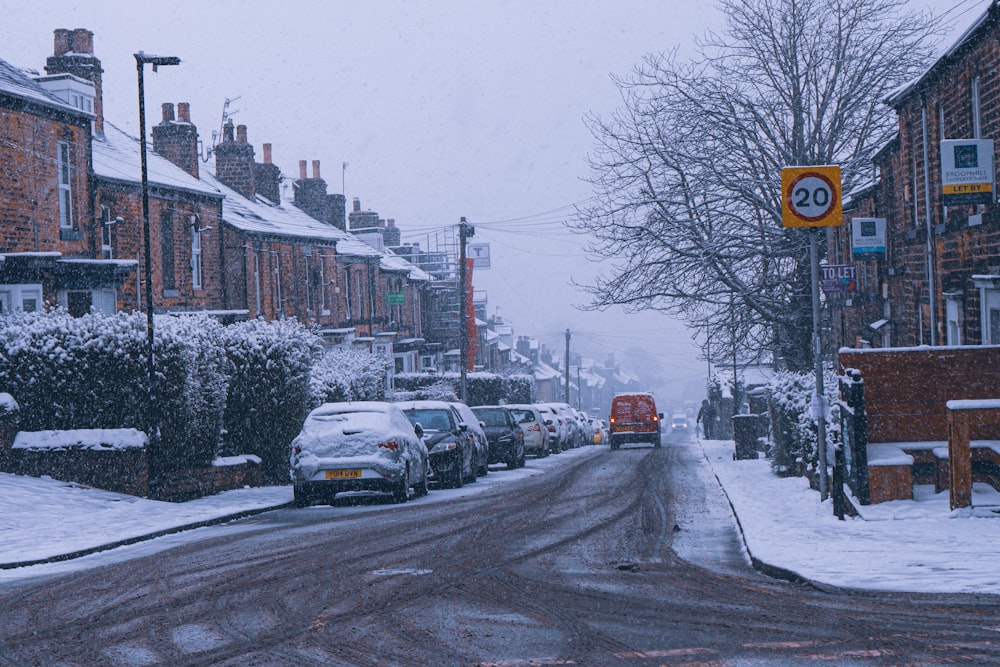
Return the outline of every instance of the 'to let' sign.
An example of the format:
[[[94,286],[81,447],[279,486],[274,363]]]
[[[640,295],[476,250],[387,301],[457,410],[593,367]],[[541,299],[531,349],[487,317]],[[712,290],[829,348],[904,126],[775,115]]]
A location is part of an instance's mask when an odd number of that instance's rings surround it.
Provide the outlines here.
[[[782,223],[784,227],[806,227],[837,226],[843,223],[841,192],[841,179],[840,166],[786,167],[782,169]]]

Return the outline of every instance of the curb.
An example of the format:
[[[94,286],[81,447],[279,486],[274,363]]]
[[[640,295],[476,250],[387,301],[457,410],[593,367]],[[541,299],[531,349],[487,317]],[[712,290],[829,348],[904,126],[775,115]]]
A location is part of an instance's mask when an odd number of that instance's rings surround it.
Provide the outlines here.
[[[855,591],[848,589],[844,589],[812,580],[801,575],[791,570],[770,564],[754,556],[748,545],[744,531],[735,507],[727,491],[718,476],[699,439],[698,442],[704,457],[711,469],[712,473],[724,495],[735,520],[741,541],[754,569],[770,577],[798,584],[803,584],[824,592],[841,592],[846,593]]]
[[[66,561],[105,551],[154,539],[164,536],[204,527],[220,524],[273,510],[292,507],[294,505],[290,502],[278,505],[246,510],[213,518],[160,530],[155,532],[81,550],[40,559],[8,563],[0,563],[0,570],[5,570]]]

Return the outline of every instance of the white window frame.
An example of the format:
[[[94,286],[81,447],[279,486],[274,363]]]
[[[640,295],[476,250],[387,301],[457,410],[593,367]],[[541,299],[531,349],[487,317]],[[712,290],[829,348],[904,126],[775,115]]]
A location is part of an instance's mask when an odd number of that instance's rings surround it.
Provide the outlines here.
[[[986,345],[990,344],[995,345],[1000,344],[1000,289],[992,289],[984,288],[982,291],[982,343]],[[997,323],[996,330],[991,326],[995,320]]]
[[[42,284],[16,284],[0,286],[0,312],[7,314],[17,311],[30,312],[41,310],[44,306],[42,298]],[[29,310],[25,309],[25,301],[35,301],[35,307]]]
[[[97,312],[107,315],[114,315],[117,311],[117,293],[115,289],[111,288],[99,288],[95,289],[76,289],[72,290],[64,289],[57,290],[57,303],[63,308],[68,309],[69,297],[69,292],[89,292],[91,296],[91,312]]]
[[[203,283],[202,233],[202,231],[197,222],[191,226],[192,233],[191,244],[191,261],[192,283],[192,289],[202,289]]]
[[[946,345],[951,346],[957,346],[962,344],[961,327],[961,302],[957,299],[951,298],[947,298],[945,303],[946,317]]]
[[[103,259],[113,259],[112,232],[112,227],[116,224],[117,220],[112,219],[110,207],[102,204],[100,208],[101,214],[100,226],[101,228],[101,255]]]
[[[72,178],[71,174],[72,168],[70,160],[70,147],[68,141],[58,141],[57,146],[57,180],[58,188],[60,229],[73,229],[72,192]]]

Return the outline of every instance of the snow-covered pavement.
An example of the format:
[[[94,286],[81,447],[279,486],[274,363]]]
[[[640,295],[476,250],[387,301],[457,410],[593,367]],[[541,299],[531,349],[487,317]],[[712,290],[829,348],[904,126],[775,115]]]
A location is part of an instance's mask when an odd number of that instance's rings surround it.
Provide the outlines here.
[[[732,441],[703,441],[689,445],[703,449],[706,463],[721,483],[736,513],[751,558],[771,568],[787,571],[819,584],[847,588],[926,592],[970,592],[1000,594],[1000,571],[995,564],[1000,548],[1000,516],[987,506],[1000,510],[1000,494],[979,484],[974,488],[975,511],[949,512],[947,493],[934,494],[930,488],[918,487],[917,499],[862,507],[863,517],[837,521],[829,501],[823,504],[803,479],[774,477],[766,459],[734,461]],[[164,503],[55,481],[0,473],[0,566],[12,575],[11,564],[55,559],[112,544],[141,540],[148,536],[287,504],[292,500],[291,487],[243,489],[184,503]],[[471,493],[520,477],[542,473],[570,457],[598,455],[598,448],[587,447],[544,459],[530,460],[524,469],[494,473],[460,490],[436,491],[414,502],[423,503]]]

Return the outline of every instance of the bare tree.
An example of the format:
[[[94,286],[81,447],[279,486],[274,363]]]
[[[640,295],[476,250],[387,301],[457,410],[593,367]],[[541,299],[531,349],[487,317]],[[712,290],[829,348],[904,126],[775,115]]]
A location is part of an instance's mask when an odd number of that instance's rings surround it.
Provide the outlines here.
[[[722,34],[710,33],[697,42],[698,58],[682,63],[673,53],[648,55],[628,76],[616,79],[624,104],[607,120],[594,115],[586,119],[597,143],[590,157],[593,204],[581,208],[573,225],[594,237],[591,249],[610,267],[589,289],[594,310],[620,304],[627,310],[657,309],[680,315],[709,342],[712,360],[731,361],[733,349],[720,341],[738,340],[743,357],[771,354],[782,356],[792,369],[811,366],[811,304],[807,230],[785,230],[781,224],[780,171],[783,166],[840,164],[845,193],[871,179],[871,155],[895,133],[895,116],[882,101],[896,87],[910,80],[928,64],[937,32],[933,15],[906,11],[906,0],[719,0],[727,24]]]

